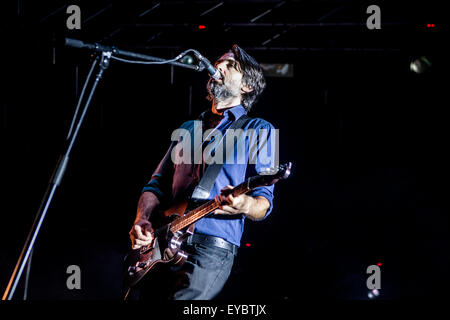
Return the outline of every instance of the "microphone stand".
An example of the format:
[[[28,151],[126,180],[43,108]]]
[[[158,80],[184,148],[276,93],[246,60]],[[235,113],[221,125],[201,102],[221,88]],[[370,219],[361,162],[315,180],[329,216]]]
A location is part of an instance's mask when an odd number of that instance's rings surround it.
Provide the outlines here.
[[[194,66],[136,53],[120,50],[114,47],[110,47],[97,44],[89,44],[78,40],[66,38],[65,44],[72,47],[92,49],[101,54],[97,56],[92,65],[92,70],[99,61],[99,69],[91,88],[79,120],[72,134],[72,129],[66,140],[65,150],[60,157],[53,173],[46,191],[42,200],[34,221],[18,260],[12,274],[2,298],[2,300],[12,300],[15,291],[25,267],[28,261],[28,274],[30,266],[31,261],[30,257],[33,251],[34,245],[39,232],[56,191],[61,182],[67,167],[72,149],[75,142],[93,96],[96,89],[102,77],[104,72],[109,66],[112,55],[121,55],[151,61],[170,64],[200,71],[204,70],[202,66]],[[28,275],[27,276],[25,287],[25,299],[26,295],[28,282]]]

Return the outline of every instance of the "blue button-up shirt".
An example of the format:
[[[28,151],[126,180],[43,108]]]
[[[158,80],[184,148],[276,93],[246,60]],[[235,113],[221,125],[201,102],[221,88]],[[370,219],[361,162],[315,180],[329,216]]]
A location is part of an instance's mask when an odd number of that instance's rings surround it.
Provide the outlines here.
[[[143,188],[143,192],[152,191],[158,198],[163,206],[168,206],[177,200],[189,197],[205,171],[206,165],[203,160],[202,164],[188,163],[174,164],[171,159],[172,150],[177,143],[173,143],[157,168],[148,184]],[[208,199],[212,199],[221,193],[219,192],[228,185],[237,186],[247,178],[256,175],[263,170],[274,166],[273,161],[268,162],[266,157],[264,161],[260,161],[259,153],[261,148],[256,139],[245,139],[245,150],[240,150],[240,155],[237,150],[237,143],[234,147],[236,160],[232,163],[225,162],[214,183]],[[195,232],[219,237],[239,246],[243,231],[245,218],[243,214],[235,215],[208,215],[195,223]],[[263,132],[267,142],[264,151],[269,158],[273,160],[274,147],[273,142],[274,127],[268,122],[259,118],[252,118],[243,129],[245,133],[250,129],[254,129],[256,133]],[[227,130],[233,122],[246,113],[245,109],[240,104],[225,111],[221,120],[215,128],[224,136]],[[265,217],[269,216],[273,206],[273,185],[257,187],[247,194],[254,197],[263,196],[269,201],[270,207]],[[193,124],[193,120],[184,123],[181,127],[188,130]],[[245,151],[243,162],[237,159]],[[218,143],[213,139],[210,143]],[[256,159],[251,161],[248,159]]]

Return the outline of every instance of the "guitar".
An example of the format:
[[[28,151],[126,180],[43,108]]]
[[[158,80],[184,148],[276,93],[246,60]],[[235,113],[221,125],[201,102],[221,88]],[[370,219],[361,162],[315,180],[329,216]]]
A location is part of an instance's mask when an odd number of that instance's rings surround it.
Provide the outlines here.
[[[163,264],[172,263],[178,265],[182,264],[186,261],[188,256],[181,248],[184,242],[193,232],[195,222],[212,212],[226,203],[224,198],[230,194],[235,197],[248,192],[259,186],[266,186],[274,184],[278,181],[289,177],[291,171],[292,163],[290,162],[276,168],[268,169],[256,176],[251,177],[242,183],[232,189],[228,189],[218,196],[195,208],[181,215],[176,212],[185,212],[188,203],[176,204],[160,215],[159,220],[152,219],[152,225],[154,230],[152,233],[152,243],[133,250],[128,254],[125,260],[125,267],[124,284],[127,289],[124,298],[126,300],[131,288],[137,284],[148,272],[152,270],[159,264]]]

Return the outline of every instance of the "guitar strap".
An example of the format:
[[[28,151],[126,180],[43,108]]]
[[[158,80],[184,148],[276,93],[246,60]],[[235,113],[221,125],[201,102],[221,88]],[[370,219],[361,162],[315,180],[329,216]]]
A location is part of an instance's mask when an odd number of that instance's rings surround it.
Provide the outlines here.
[[[208,199],[210,192],[217,177],[223,166],[224,161],[220,161],[223,163],[214,163],[209,165],[206,170],[202,178],[199,183],[194,190],[191,199],[192,201]],[[245,114],[232,123],[229,129],[235,130],[244,128],[251,118]],[[226,133],[218,147],[221,148],[223,147],[223,141],[225,141],[225,138],[228,133],[226,130]],[[240,135],[236,137],[238,137],[237,141],[239,141],[243,132],[242,130]]]

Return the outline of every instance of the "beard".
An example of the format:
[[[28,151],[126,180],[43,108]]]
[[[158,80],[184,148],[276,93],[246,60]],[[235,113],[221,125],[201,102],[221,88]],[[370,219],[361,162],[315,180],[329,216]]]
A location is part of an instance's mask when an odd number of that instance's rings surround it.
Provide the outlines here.
[[[217,102],[225,101],[239,96],[240,92],[239,86],[235,83],[224,83],[226,82],[218,83],[217,81],[210,79],[207,85],[208,95],[209,99],[213,100]]]

